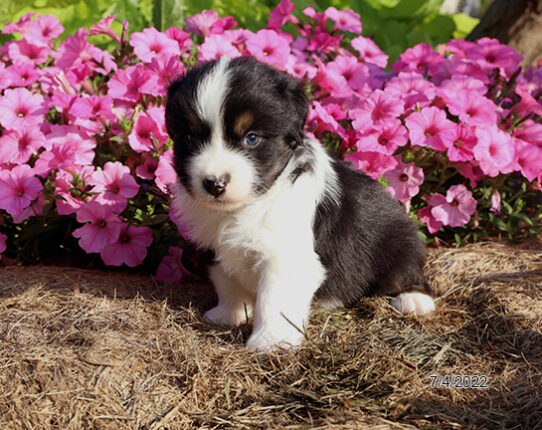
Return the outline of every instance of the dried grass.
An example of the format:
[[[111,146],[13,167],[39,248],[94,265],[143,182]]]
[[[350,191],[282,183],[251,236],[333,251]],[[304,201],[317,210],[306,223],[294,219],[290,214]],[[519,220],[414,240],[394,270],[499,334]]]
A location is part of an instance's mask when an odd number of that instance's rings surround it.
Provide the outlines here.
[[[423,318],[399,315],[382,299],[365,299],[354,309],[331,312],[315,309],[307,333],[308,340],[297,352],[283,351],[267,355],[257,355],[242,347],[251,327],[227,330],[203,322],[201,314],[215,300],[210,286],[194,283],[170,287],[156,283],[148,276],[52,267],[7,267],[0,270],[0,429],[152,429],[213,428],[293,428],[454,429],[458,428],[533,429],[542,427],[542,243],[533,241],[529,246],[515,247],[494,243],[471,245],[461,249],[431,249],[426,274],[440,295],[437,314]],[[488,375],[488,389],[432,388],[429,375]]]

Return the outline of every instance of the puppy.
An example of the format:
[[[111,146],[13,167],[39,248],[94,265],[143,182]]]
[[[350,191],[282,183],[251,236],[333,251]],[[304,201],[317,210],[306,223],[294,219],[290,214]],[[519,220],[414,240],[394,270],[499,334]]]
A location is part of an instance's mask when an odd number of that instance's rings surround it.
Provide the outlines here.
[[[422,314],[432,311],[435,307],[423,274],[425,247],[418,237],[415,225],[381,185],[344,162],[332,158],[318,142],[305,137],[303,131],[307,113],[307,100],[300,83],[287,75],[249,57],[233,59],[224,57],[194,68],[170,86],[166,109],[166,125],[174,144],[175,164],[179,185],[173,204],[177,206],[190,226],[190,237],[200,248],[213,251],[215,263],[208,270],[218,296],[218,305],[205,313],[206,318],[219,325],[236,326],[253,317],[253,331],[247,342],[249,349],[270,349],[277,346],[295,346],[301,342],[313,299],[329,309],[354,305],[360,298],[370,295],[396,296],[391,302],[400,312]]]

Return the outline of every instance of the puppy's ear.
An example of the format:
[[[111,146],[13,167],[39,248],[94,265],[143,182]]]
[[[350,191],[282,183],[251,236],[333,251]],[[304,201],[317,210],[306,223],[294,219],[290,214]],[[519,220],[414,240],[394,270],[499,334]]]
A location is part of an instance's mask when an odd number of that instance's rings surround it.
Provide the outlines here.
[[[289,134],[292,140],[292,147],[296,147],[303,144],[304,136],[304,129],[308,112],[308,100],[304,90],[304,83],[294,78],[288,77],[287,93],[289,100],[290,107],[289,111],[292,116],[292,126]]]

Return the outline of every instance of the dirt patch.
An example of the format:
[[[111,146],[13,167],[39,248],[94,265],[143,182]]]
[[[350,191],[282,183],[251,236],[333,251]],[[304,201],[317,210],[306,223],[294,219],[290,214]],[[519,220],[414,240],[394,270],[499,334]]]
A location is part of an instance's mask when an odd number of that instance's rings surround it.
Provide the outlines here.
[[[460,249],[430,249],[426,274],[441,297],[437,300],[438,312],[430,317],[419,318],[399,315],[384,299],[365,299],[354,309],[330,312],[314,309],[305,343],[297,352],[285,351],[261,356],[244,349],[243,343],[251,332],[248,326],[228,331],[203,322],[202,311],[210,307],[215,298],[209,285],[193,283],[167,287],[147,276],[51,267],[9,267],[0,269],[0,429],[112,429],[243,428],[312,428],[443,429],[472,428],[533,429],[542,427],[542,243],[533,241],[529,246],[515,247],[493,243],[476,244]],[[444,376],[475,375],[487,377],[487,388],[447,388]],[[475,382],[456,378],[455,384]]]

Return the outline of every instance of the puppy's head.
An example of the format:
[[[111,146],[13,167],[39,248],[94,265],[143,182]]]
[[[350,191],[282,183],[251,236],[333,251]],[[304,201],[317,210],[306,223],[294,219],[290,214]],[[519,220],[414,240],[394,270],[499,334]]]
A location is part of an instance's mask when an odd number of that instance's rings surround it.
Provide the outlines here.
[[[169,134],[174,142],[175,166],[180,182],[194,199],[214,209],[231,210],[245,205],[269,189],[286,165],[293,151],[303,143],[303,130],[307,113],[307,100],[300,83],[282,72],[248,57],[233,59],[223,57],[194,68],[170,86],[166,108],[166,123]]]

